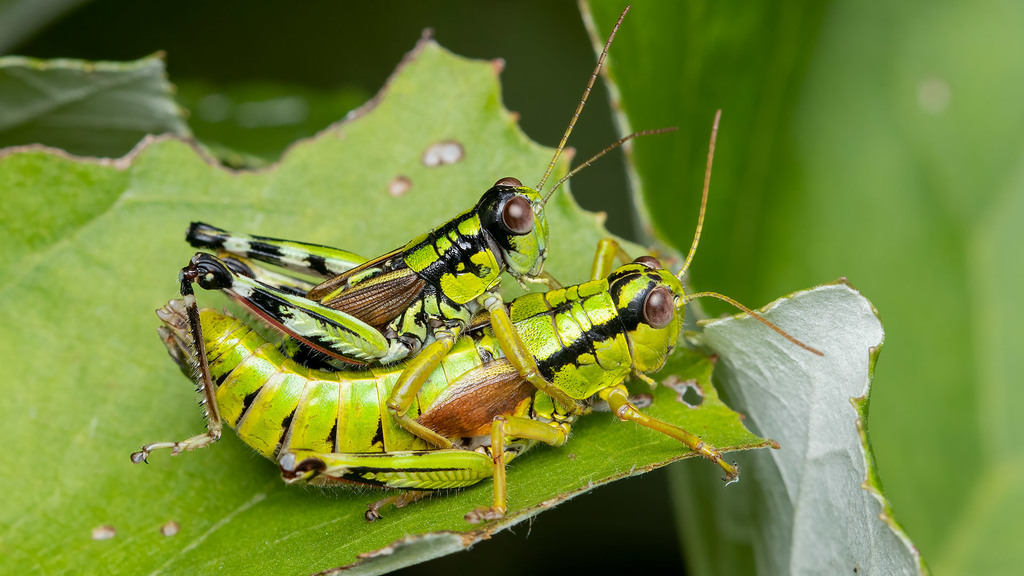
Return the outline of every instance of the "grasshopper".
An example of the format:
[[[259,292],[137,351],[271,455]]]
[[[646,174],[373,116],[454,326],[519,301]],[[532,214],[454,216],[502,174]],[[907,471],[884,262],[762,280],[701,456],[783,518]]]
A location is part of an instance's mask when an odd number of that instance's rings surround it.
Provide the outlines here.
[[[387,402],[401,383],[408,363],[359,369],[311,367],[298,356],[296,347],[274,345],[242,321],[209,309],[199,310],[191,294],[157,312],[165,324],[159,331],[172,356],[187,375],[198,369],[200,388],[207,411],[208,432],[185,441],[149,444],[131,458],[141,463],[152,450],[169,447],[173,453],[195,449],[219,438],[224,424],[234,428],[242,441],[278,463],[284,481],[331,485],[354,483],[409,491],[371,504],[367,517],[374,520],[384,505],[402,506],[434,490],[468,486],[493,477],[493,502],[465,515],[471,523],[501,517],[506,511],[506,464],[539,442],[559,447],[567,442],[573,423],[599,398],[620,418],[669,436],[721,467],[728,483],[738,478],[738,466],[723,459],[721,452],[679,426],[647,416],[630,401],[624,382],[632,374],[652,384],[648,374],[661,368],[678,342],[686,302],[708,295],[729,301],[801,347],[820,354],[732,299],[710,292],[686,294],[681,281],[695,252],[703,222],[718,119],[716,115],[697,231],[685,264],[677,275],[665,269],[656,258],[645,256],[611,270],[615,259],[629,260],[613,240],[600,243],[589,282],[521,296],[502,308],[547,388],[571,399],[581,407],[574,411],[522,374],[523,360],[503,345],[492,315],[482,313],[469,324],[411,398],[407,415],[449,444],[442,447],[421,438],[395,417]]]
[[[530,188],[514,177],[502,178],[483,194],[477,205],[430,231],[381,256],[369,260],[352,253],[327,246],[231,233],[197,221],[191,225],[186,238],[194,247],[216,251],[216,255],[200,251],[180,273],[181,296],[190,303],[194,284],[206,290],[220,290],[304,347],[338,361],[367,365],[387,365],[410,357],[386,405],[402,426],[439,448],[451,447],[450,441],[418,423],[407,414],[420,387],[454,345],[474,314],[486,311],[503,348],[515,359],[517,369],[529,382],[571,411],[580,411],[579,403],[545,381],[510,323],[499,289],[502,272],[506,271],[525,287],[527,282],[541,282],[551,288],[558,285],[543,269],[548,249],[548,226],[544,210],[546,202],[563,182],[609,150],[636,136],[673,130],[667,129],[638,132],[619,140],[559,180],[545,196],[541,194],[585,104],[620,24],[629,8],[621,14],[603,50],[575,112],[537,188]],[[267,265],[317,278],[318,284],[270,269]],[[192,320],[193,332],[200,332],[198,318]]]

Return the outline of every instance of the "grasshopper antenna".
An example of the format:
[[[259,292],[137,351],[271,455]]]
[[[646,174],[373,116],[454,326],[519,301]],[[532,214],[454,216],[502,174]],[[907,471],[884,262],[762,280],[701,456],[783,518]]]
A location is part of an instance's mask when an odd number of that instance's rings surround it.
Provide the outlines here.
[[[678,127],[667,127],[665,128],[645,130],[633,133],[622,138],[607,147],[583,163],[576,167],[570,172],[557,181],[550,191],[545,195],[543,201],[545,204],[557,189],[565,182],[585,168],[591,166],[593,162],[613,150],[630,140],[640,136],[659,134],[678,131]]]
[[[689,253],[677,277],[681,281],[692,261],[699,243],[705,215],[716,140],[721,114],[720,108],[716,113],[713,124],[709,147],[702,198],[697,227]],[[801,348],[819,356],[824,356],[824,353],[802,342],[786,332],[762,316],[733,299],[715,292],[701,292],[684,296],[681,305],[699,298],[710,297],[724,301],[739,309]]]
[[[546,171],[536,189],[538,193],[542,191],[545,184],[554,168],[557,161],[565,147],[576,122],[579,118],[605,60],[611,44],[619,28],[630,8],[628,4],[621,14],[612,31],[599,58],[595,68],[579,103],[562,138]]]
[[[801,348],[818,356],[824,356],[823,352],[804,343],[792,336],[770,321],[733,299],[718,293],[712,292],[700,292],[685,296],[683,300],[684,304],[696,299],[706,297],[712,297],[727,302],[760,322],[766,326]]]
[[[704,221],[707,202],[715,148],[721,113],[721,109],[716,111],[712,129],[708,154],[701,205],[696,229],[693,241],[687,257],[680,271],[676,276],[681,282],[684,275],[688,269],[695,255],[701,236]]]

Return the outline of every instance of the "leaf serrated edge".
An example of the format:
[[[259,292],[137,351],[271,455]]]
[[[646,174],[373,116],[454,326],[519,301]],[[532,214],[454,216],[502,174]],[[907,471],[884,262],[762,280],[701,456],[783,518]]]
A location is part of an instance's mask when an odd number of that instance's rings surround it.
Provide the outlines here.
[[[860,487],[870,494],[881,506],[879,517],[892,531],[895,535],[909,551],[917,566],[919,573],[926,576],[931,574],[930,569],[917,548],[895,516],[891,504],[885,496],[880,476],[867,429],[870,401],[870,388],[864,396],[850,398],[850,402],[857,413],[856,423],[865,462],[866,477]],[[868,386],[874,379],[874,372],[882,347],[882,343],[869,349]],[[873,310],[878,317],[877,311],[872,304]]]
[[[0,67],[22,67],[40,70],[56,69],[77,70],[87,72],[127,72],[141,70],[155,65],[164,71],[164,63],[166,54],[162,51],[158,51],[150,55],[136,60],[126,61],[91,60],[68,58],[44,59],[16,55],[0,56]]]

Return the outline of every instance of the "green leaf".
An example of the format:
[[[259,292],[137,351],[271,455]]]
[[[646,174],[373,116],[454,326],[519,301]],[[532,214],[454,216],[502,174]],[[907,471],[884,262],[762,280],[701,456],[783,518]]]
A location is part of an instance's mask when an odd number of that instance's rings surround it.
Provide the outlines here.
[[[335,245],[370,255],[383,253],[471,205],[496,179],[513,174],[527,181],[541,176],[553,152],[528,141],[501,103],[496,63],[466,61],[424,41],[375,100],[313,139],[295,144],[278,165],[256,172],[235,172],[222,168],[191,144],[171,137],[150,139],[125,158],[113,161],[76,159],[58,151],[36,147],[9,149],[0,154],[0,189],[10,192],[0,207],[0,344],[6,369],[0,423],[8,465],[0,468],[0,488],[7,503],[0,513],[0,572],[63,572],[101,565],[107,573],[309,573],[349,564],[363,554],[379,551],[361,567],[372,573],[460,549],[595,486],[688,456],[675,441],[632,425],[620,425],[611,414],[594,414],[577,423],[571,443],[561,448],[540,447],[515,462],[508,473],[510,513],[505,520],[478,527],[465,524],[462,514],[490,500],[490,482],[390,513],[372,526],[363,521],[364,510],[381,494],[285,487],[273,463],[256,457],[229,432],[216,446],[177,457],[155,455],[148,466],[132,465],[127,456],[145,442],[188,437],[203,429],[190,384],[167,358],[155,331],[153,310],[177,294],[177,272],[193,252],[181,239],[189,221],[202,220],[229,229]],[[687,427],[721,448],[754,448],[767,443],[746,431],[738,416],[721,403],[709,381],[712,364],[694,352],[679,350],[659,378],[697,378],[705,399],[696,410],[676,400],[676,391],[659,387],[650,414]],[[598,216],[581,211],[567,193],[558,192],[548,205],[552,251],[547,268],[566,282],[587,277],[597,240],[607,235]],[[464,154],[455,164],[427,167],[421,158],[432,144],[458,141]],[[173,538],[160,533],[168,521],[180,527]],[[398,196],[391,185],[401,177],[410,185]],[[210,306],[223,301],[204,292],[199,297]],[[712,473],[716,467],[703,461],[691,464]]]
[[[189,131],[172,96],[172,88],[165,78],[163,59],[152,57],[132,62],[89,62],[78,60],[40,60],[13,56],[0,59],[0,147],[30,144],[41,144],[61,148],[75,155],[113,157],[124,155],[146,135],[167,133],[188,136]]]

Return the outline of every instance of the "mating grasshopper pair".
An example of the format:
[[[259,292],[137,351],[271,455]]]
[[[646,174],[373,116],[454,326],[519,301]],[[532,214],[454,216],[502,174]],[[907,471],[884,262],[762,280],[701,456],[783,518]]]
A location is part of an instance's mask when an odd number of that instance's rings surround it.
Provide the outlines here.
[[[582,402],[594,397],[606,400],[620,418],[632,420],[675,438],[720,465],[731,480],[737,472],[718,452],[681,428],[649,418],[629,402],[622,383],[632,372],[640,375],[660,368],[677,341],[684,304],[698,295],[685,296],[680,280],[695,250],[700,231],[678,278],[649,257],[610,271],[617,250],[610,242],[599,251],[590,282],[522,297],[506,306],[496,291],[501,271],[507,270],[520,281],[540,280],[547,249],[547,226],[541,192],[597,74],[596,70],[544,178],[534,191],[514,179],[500,179],[472,209],[395,251],[369,261],[335,248],[257,237],[242,237],[197,223],[188,231],[192,245],[219,250],[219,257],[198,253],[180,275],[182,298],[161,311],[164,341],[185,372],[196,371],[207,411],[209,432],[184,441],[149,444],[131,458],[143,462],[152,450],[169,447],[175,454],[216,442],[226,421],[245,443],[278,462],[287,481],[354,482],[417,491],[395,499],[400,504],[427,490],[464,486],[494,476],[494,503],[467,516],[471,521],[497,517],[505,512],[505,463],[536,442],[560,445],[566,441],[572,422],[589,408]],[[197,307],[192,285],[224,291],[288,336],[279,350],[238,320]],[[319,285],[268,269],[266,264],[321,277]],[[369,368],[346,368],[343,363],[366,364]]]
[[[575,413],[579,403],[545,381],[511,325],[499,289],[502,272],[507,271],[522,284],[539,281],[553,287],[558,284],[542,272],[547,255],[548,227],[544,207],[552,195],[574,172],[560,179],[544,197],[540,194],[564,148],[604,62],[609,47],[625,15],[624,11],[610,36],[565,133],[536,189],[525,186],[516,178],[502,178],[483,194],[476,206],[383,256],[370,260],[336,248],[257,236],[235,235],[202,223],[193,223],[186,238],[195,247],[217,251],[218,255],[198,253],[181,273],[181,294],[190,308],[194,308],[193,282],[206,290],[221,290],[305,349],[339,362],[360,365],[390,364],[408,359],[387,405],[390,415],[411,432],[438,447],[450,447],[450,440],[421,425],[407,414],[418,389],[444,358],[474,315],[485,311],[495,327],[495,335],[521,373],[532,384]],[[216,440],[213,432],[171,445],[174,451],[190,450]],[[667,131],[654,130],[628,135],[584,163],[582,167],[635,136]],[[266,265],[317,278],[319,284],[270,270]],[[202,364],[202,342],[196,338],[200,377],[208,371]],[[197,313],[189,313],[193,334],[202,332]],[[133,457],[144,461],[149,451],[147,446]],[[210,382],[199,381],[200,388],[210,388]]]
[[[375,519],[381,506],[392,501],[401,505],[431,490],[464,487],[494,477],[493,504],[466,514],[469,522],[500,517],[506,511],[505,464],[538,442],[559,446],[567,441],[573,421],[589,408],[569,409],[525,379],[503,349],[490,323],[471,324],[417,391],[409,412],[418,424],[455,443],[441,448],[411,432],[390,415],[386,400],[392,396],[407,364],[343,370],[311,368],[237,319],[206,308],[198,314],[212,388],[202,390],[208,398],[210,433],[217,438],[224,423],[234,428],[241,439],[262,454],[278,462],[285,481],[321,484],[354,483],[414,491],[373,504],[367,517]],[[737,468],[723,460],[719,452],[682,428],[646,416],[629,401],[623,382],[632,373],[642,374],[660,368],[677,342],[686,298],[679,280],[648,256],[603,275],[604,264],[595,265],[595,278],[582,284],[516,298],[508,307],[512,327],[523,340],[542,377],[575,402],[600,397],[622,420],[631,420],[672,437],[722,466],[728,481],[736,478]],[[176,300],[160,311],[165,339],[171,354],[187,374],[192,370],[194,357],[188,316],[191,305]]]

